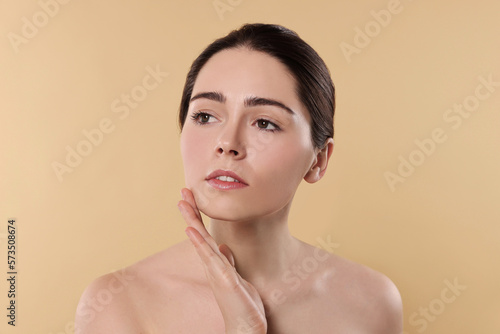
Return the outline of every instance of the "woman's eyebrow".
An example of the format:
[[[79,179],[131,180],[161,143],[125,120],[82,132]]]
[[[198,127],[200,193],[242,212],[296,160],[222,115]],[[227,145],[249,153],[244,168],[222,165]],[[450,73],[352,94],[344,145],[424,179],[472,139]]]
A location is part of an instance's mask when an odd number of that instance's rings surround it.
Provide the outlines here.
[[[212,92],[202,92],[197,94],[190,99],[190,103],[191,102],[197,99],[204,98],[218,102],[223,103],[225,103],[226,99],[226,98],[223,94],[219,92],[214,91]]]
[[[281,102],[272,99],[253,96],[246,98],[244,103],[245,107],[251,107],[265,105],[276,106],[284,110],[291,115],[295,115],[295,112],[290,108]],[[197,94],[190,99],[190,103],[191,102],[197,99],[203,98],[211,100],[217,102],[222,103],[226,103],[226,97],[222,93],[215,91],[210,92],[202,92]]]
[[[272,99],[259,97],[252,96],[245,99],[244,105],[247,107],[250,107],[264,105],[276,106],[284,110],[293,116],[295,113],[292,109],[288,107],[284,104],[278,101]]]

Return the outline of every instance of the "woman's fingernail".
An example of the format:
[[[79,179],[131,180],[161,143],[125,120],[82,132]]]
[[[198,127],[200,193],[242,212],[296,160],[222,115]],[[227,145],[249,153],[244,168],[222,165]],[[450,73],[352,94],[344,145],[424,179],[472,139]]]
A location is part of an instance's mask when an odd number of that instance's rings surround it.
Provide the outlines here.
[[[181,189],[181,197],[184,201],[185,199],[185,197],[183,192]]]

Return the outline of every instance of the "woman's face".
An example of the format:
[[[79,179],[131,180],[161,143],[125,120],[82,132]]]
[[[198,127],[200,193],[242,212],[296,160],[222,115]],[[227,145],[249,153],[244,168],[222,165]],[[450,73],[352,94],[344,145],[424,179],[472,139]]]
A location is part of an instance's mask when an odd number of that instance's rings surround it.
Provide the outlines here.
[[[284,65],[265,53],[240,48],[224,50],[214,55],[201,70],[195,83],[187,116],[181,135],[181,152],[184,165],[186,187],[192,191],[200,211],[214,219],[233,221],[269,217],[287,213],[287,209],[299,184],[315,162],[315,154],[310,133],[310,116],[298,98],[296,92],[296,81]],[[245,183],[238,183],[221,180],[207,180],[208,175],[217,170],[228,170],[237,174]],[[235,189],[223,189],[226,185],[240,186]]]

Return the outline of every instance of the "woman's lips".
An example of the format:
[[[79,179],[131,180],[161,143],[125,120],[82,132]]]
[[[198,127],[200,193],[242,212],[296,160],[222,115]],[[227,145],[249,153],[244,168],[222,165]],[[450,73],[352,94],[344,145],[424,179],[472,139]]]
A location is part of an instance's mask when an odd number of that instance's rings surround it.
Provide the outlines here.
[[[209,184],[213,187],[217,189],[225,190],[238,189],[243,188],[249,185],[238,175],[234,172],[230,170],[224,170],[218,169],[209,174],[206,179]],[[238,181],[227,181],[216,179],[220,176],[230,177]]]
[[[245,184],[240,182],[232,182],[224,181],[214,178],[207,180],[208,184],[217,189],[224,190],[240,189],[249,186]]]
[[[230,170],[223,170],[219,169],[210,173],[206,178],[206,180],[213,179],[214,179],[220,176],[227,176],[233,178],[246,185],[248,185],[248,183],[244,180],[237,174],[234,172]]]

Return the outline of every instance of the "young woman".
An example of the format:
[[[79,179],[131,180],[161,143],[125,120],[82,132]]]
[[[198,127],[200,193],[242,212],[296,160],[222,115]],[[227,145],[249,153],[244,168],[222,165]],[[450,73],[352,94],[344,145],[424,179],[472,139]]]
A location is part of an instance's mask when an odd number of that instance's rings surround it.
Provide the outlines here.
[[[295,192],[301,180],[311,183],[319,181],[325,173],[333,148],[334,89],[328,69],[316,52],[295,33],[281,26],[261,24],[248,24],[209,45],[194,62],[187,76],[180,107],[181,149],[184,166],[186,188],[182,189],[178,207],[187,224],[186,233],[189,239],[141,261],[120,272],[106,275],[93,282],[83,294],[77,312],[76,333],[260,333],[363,333],[402,334],[402,307],[399,292],[392,282],[382,274],[298,240],[289,233],[287,219]],[[209,228],[204,227],[200,211],[210,218]]]

